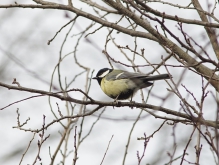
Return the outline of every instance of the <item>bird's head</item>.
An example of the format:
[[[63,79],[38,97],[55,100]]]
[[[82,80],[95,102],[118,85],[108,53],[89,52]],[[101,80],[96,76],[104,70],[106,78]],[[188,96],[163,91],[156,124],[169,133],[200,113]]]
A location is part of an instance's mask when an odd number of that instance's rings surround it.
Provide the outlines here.
[[[100,69],[97,74],[95,78],[94,76],[92,79],[96,79],[100,85],[102,79],[113,70],[108,68],[102,68],[104,69]]]

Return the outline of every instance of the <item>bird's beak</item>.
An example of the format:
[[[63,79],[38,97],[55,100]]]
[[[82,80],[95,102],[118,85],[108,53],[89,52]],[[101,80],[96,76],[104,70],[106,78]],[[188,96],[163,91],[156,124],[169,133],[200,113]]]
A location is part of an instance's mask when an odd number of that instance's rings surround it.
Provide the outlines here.
[[[94,77],[91,79],[98,79],[98,77]]]

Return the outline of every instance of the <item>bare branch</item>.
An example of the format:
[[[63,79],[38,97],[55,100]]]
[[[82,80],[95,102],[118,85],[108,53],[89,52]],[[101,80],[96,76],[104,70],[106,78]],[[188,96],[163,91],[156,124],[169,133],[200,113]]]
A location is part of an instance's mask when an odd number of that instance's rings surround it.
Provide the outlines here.
[[[108,150],[111,142],[114,135],[113,134],[108,144],[107,148],[105,152],[102,160],[100,164],[101,165],[102,165]]]

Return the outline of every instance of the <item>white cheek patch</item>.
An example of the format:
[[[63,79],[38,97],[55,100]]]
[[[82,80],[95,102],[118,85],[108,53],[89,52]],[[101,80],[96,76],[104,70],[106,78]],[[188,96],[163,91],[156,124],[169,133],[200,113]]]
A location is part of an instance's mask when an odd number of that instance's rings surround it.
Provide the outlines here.
[[[118,76],[121,76],[124,72],[121,73],[116,76],[116,79],[120,77]]]
[[[110,71],[108,70],[104,72],[99,76],[97,77],[101,78],[105,77]]]

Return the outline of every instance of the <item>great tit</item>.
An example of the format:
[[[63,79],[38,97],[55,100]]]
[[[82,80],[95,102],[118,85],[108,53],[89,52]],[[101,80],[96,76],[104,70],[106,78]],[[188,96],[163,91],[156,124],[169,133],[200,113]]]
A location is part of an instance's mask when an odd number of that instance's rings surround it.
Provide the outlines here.
[[[153,85],[153,81],[165,79],[170,79],[170,76],[167,74],[162,74],[153,76],[149,76],[145,74],[139,73],[134,73],[121,70],[110,69],[108,68],[104,68],[100,70],[99,70],[96,76],[92,78],[97,80],[103,92],[110,97],[116,100],[123,100],[127,99],[131,97],[131,101],[134,94],[135,94],[137,90],[148,87],[152,85]]]

